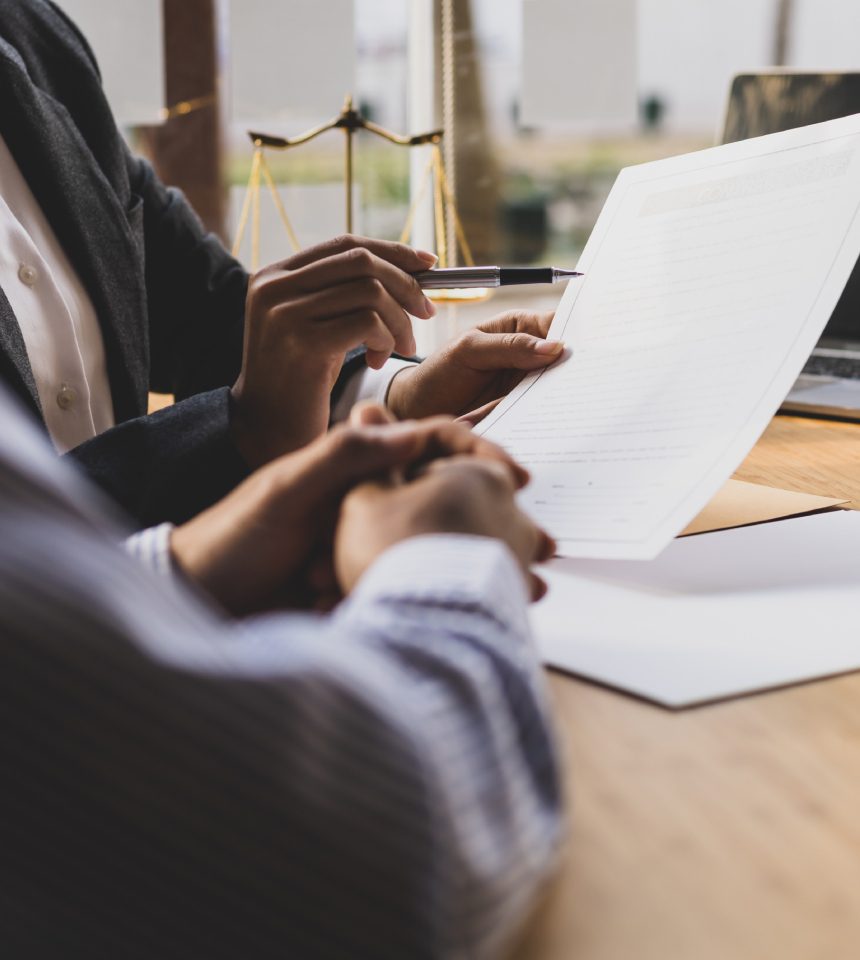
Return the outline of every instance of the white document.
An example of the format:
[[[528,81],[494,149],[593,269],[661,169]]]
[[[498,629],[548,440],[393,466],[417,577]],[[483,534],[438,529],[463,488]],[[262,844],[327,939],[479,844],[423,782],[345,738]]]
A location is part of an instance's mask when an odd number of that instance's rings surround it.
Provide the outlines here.
[[[554,560],[540,571],[551,587],[548,596],[532,608],[532,626],[543,662],[674,708],[860,669],[860,512],[840,511],[675,540],[658,559],[645,564],[633,561]]]
[[[527,378],[478,428],[529,467],[534,478],[523,494],[523,506],[558,539],[562,556],[645,559],[656,556],[706,504],[750,450],[788,392],[821,333],[860,254],[860,115],[627,169],[620,174],[578,264],[585,277],[568,285],[548,335],[564,340],[571,354],[541,375]]]

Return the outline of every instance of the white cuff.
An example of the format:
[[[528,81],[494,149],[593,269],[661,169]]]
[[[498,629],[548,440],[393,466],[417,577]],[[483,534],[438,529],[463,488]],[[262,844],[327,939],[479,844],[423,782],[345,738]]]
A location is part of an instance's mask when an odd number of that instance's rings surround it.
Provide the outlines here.
[[[145,529],[128,537],[124,543],[125,550],[145,567],[162,576],[173,576],[173,567],[170,549],[170,538],[174,525],[170,523],[163,523],[158,526]]]
[[[350,605],[363,607],[376,601],[416,603],[441,609],[480,612],[510,631],[525,638],[529,635],[527,612],[528,598],[524,576],[508,548],[496,539],[478,536],[439,534],[417,536],[396,544],[379,557],[363,575],[350,598]]]
[[[391,358],[378,371],[367,367],[353,375],[345,385],[340,397],[331,411],[331,422],[336,423],[346,420],[352,407],[358,402],[369,400],[385,405],[386,400],[391,381],[398,372],[408,366],[414,365],[415,361]]]

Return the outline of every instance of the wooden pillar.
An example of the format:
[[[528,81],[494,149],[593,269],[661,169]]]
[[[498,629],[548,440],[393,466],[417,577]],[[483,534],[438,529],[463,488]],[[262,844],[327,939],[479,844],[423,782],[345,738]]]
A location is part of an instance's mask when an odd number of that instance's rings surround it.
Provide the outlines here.
[[[454,69],[452,78],[454,87],[455,121],[452,129],[446,130],[446,160],[455,190],[457,205],[467,239],[477,263],[495,262],[499,253],[498,212],[500,200],[500,181],[482,88],[480,54],[475,36],[471,0],[452,0]],[[437,36],[439,40],[437,58],[437,101],[441,106],[445,99],[442,59],[442,25],[441,4],[437,1]]]
[[[775,26],[773,66],[782,66],[786,64],[790,50],[791,30],[791,24],[793,9],[792,0],[778,0]]]
[[[166,97],[171,116],[162,126],[150,128],[145,133],[146,144],[158,174],[164,182],[181,188],[208,229],[226,239],[226,193],[223,175],[221,107],[219,91],[219,48],[220,0],[163,0],[166,77]]]

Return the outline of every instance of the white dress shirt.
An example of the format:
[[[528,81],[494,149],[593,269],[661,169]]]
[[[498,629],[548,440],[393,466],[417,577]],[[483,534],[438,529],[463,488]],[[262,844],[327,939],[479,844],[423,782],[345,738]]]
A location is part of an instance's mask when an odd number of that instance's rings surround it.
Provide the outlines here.
[[[113,426],[115,421],[106,365],[104,344],[95,309],[83,285],[4,140],[0,136],[0,285],[17,319],[29,359],[48,431],[57,450],[63,453]]]

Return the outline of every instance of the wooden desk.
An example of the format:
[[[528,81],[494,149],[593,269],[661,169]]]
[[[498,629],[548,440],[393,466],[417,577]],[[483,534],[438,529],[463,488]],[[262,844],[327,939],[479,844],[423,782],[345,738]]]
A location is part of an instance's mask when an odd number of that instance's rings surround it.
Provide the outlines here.
[[[552,672],[551,681],[566,762],[572,826],[561,870],[514,956],[536,960],[837,960],[860,957],[860,673],[676,713]],[[860,426],[777,417],[736,476],[741,479],[819,494],[850,497],[860,509]]]

